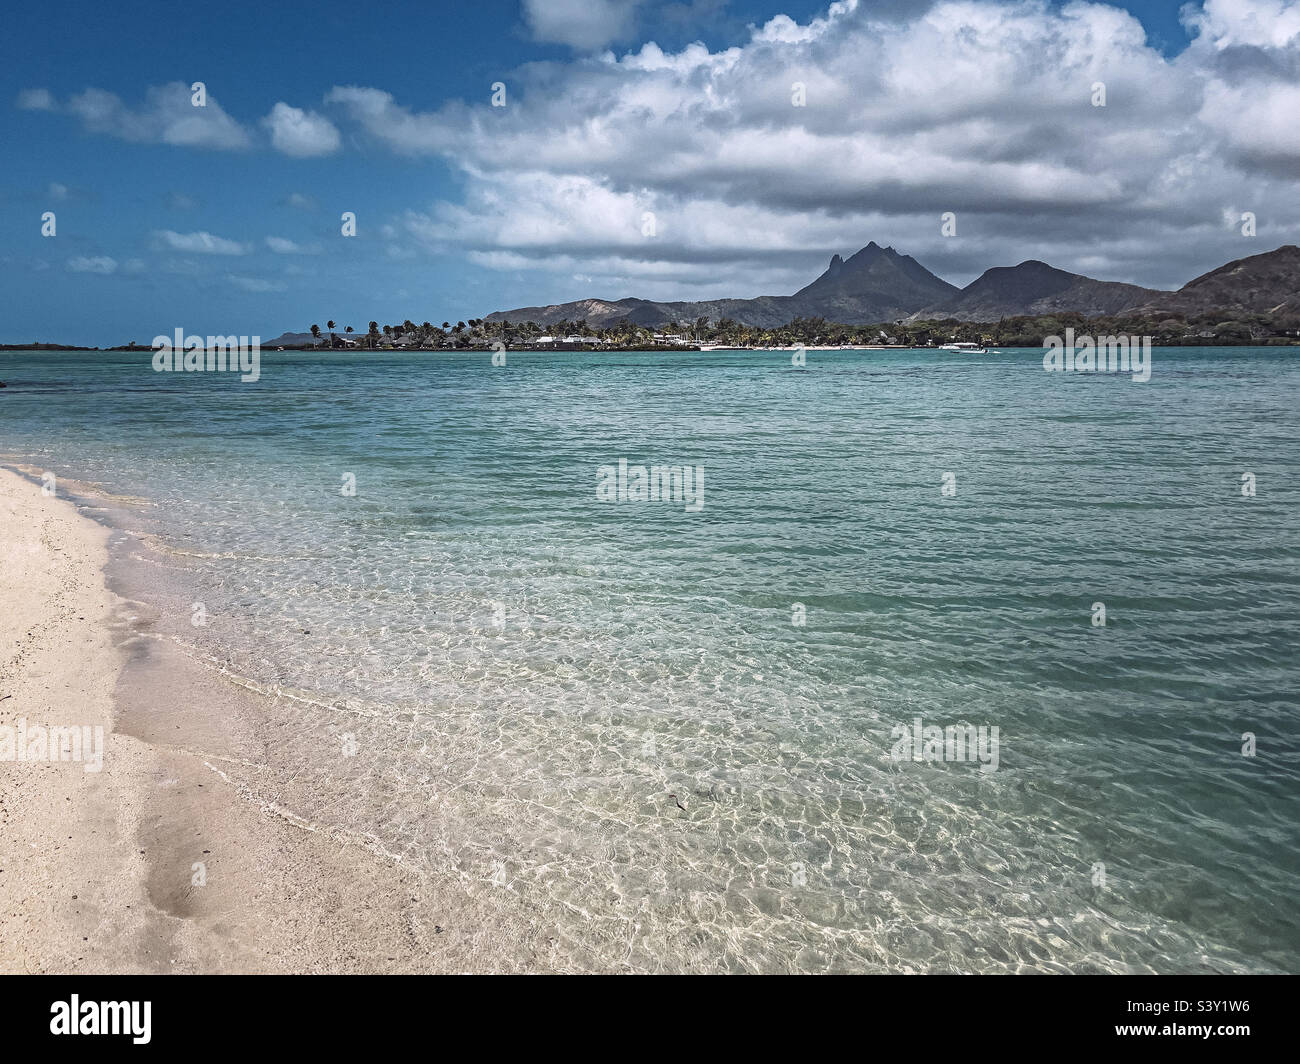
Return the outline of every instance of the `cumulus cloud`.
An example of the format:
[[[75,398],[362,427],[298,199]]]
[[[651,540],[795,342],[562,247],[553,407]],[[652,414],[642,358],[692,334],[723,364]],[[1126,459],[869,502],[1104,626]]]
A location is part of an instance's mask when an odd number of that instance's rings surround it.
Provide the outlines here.
[[[116,94],[94,86],[70,97],[61,105],[47,89],[28,89],[19,94],[18,106],[23,109],[63,113],[79,118],[87,131],[142,143],[157,143],[222,150],[248,149],[257,142],[252,132],[226,112],[211,94],[206,95],[204,106],[195,106],[190,87],[180,81],[147,88],[143,102],[133,107]],[[338,130],[330,120],[317,112],[303,110],[279,101],[261,121],[273,148],[291,157],[313,157],[335,153],[342,143]]]
[[[147,88],[143,103],[133,108],[115,94],[102,89],[90,88],[69,98],[61,107],[51,101],[51,107],[79,118],[87,131],[118,137],[125,140],[224,150],[244,149],[250,146],[251,138],[245,129],[221,108],[220,104],[209,94],[204,107],[193,106],[189,85],[179,82]]]
[[[1300,4],[1293,0],[1207,0],[1202,10],[1186,9],[1185,20],[1197,35],[1184,60],[1205,70],[1198,121],[1221,142],[1236,161],[1294,179],[1300,168],[1300,129],[1295,118],[1300,111]]]
[[[1245,156],[1300,161],[1300,83],[1269,82],[1247,86],[1235,87],[1216,79],[1206,85],[1203,105],[1198,116],[1201,121],[1218,132],[1226,143],[1237,149]]]
[[[461,201],[412,205],[388,241],[388,255],[408,254],[410,245],[468,254],[479,265],[500,270],[547,269],[601,285],[679,286],[676,296],[790,292],[824,267],[830,252],[852,252],[872,238],[911,254],[959,284],[986,267],[1035,257],[1097,276],[1170,286],[1227,259],[1300,239],[1300,123],[1300,0],[1206,0],[1183,9],[1192,44],[1172,58],[1149,44],[1140,21],[1122,8],[1088,0],[836,0],[810,19],[778,14],[717,50],[698,42],[672,51],[650,41],[621,54],[596,50],[628,38],[650,6],[633,0],[524,0],[523,17],[536,39],[567,44],[583,54],[565,61],[532,63],[509,74],[509,106],[456,102],[425,112],[381,88],[353,85],[332,87],[317,113],[278,102],[262,122],[261,139],[286,154],[309,158],[339,151],[343,134],[410,156],[441,156],[464,177]],[[187,86],[152,89],[139,107],[93,88],[61,105],[46,90],[26,89],[18,106],[76,113],[87,127],[130,139],[220,147],[247,147],[251,136],[209,99],[206,113],[190,106]],[[240,255],[247,247],[202,233],[159,237],[174,249]],[[1248,209],[1258,215],[1260,242],[1248,247],[1223,220]],[[942,213],[957,214],[957,239],[941,236]],[[300,246],[275,236],[266,247],[288,255]],[[1106,107],[1093,106],[1097,83],[1105,85]],[[294,193],[287,203],[309,208],[310,200]]]
[[[456,129],[452,121],[442,114],[413,114],[410,109],[398,105],[391,93],[379,89],[354,86],[335,86],[326,96],[325,103],[339,105],[352,120],[358,123],[371,135],[393,150],[405,154],[433,153],[446,150]]]
[[[186,233],[180,233],[170,230],[160,230],[155,232],[154,237],[165,248],[181,252],[224,255],[242,255],[248,253],[248,247],[242,243],[213,235],[205,231]]]
[[[339,131],[330,120],[315,112],[301,110],[279,101],[262,122],[270,134],[273,147],[284,154],[300,158],[327,155],[336,152],[341,145]]]
[[[752,29],[745,42],[715,51],[699,43],[671,52],[649,42],[632,52],[526,66],[512,76],[509,108],[455,104],[420,113],[381,89],[337,87],[327,97],[369,136],[402,154],[441,154],[465,172],[465,200],[412,211],[404,219],[410,236],[439,249],[467,248],[481,264],[602,262],[618,277],[635,277],[645,262],[694,280],[699,262],[732,263],[715,293],[778,279],[784,292],[824,265],[828,251],[852,252],[870,239],[893,244],[961,284],[985,267],[1035,257],[1122,280],[1174,285],[1229,256],[1265,249],[1226,245],[1221,213],[1231,204],[1252,204],[1272,245],[1300,237],[1300,203],[1294,195],[1295,162],[1300,159],[1300,0],[1211,0],[1188,17],[1197,38],[1173,60],[1148,44],[1142,23],[1122,8],[1077,0],[1059,6],[1040,0],[949,0],[913,5],[838,1],[805,23],[781,14]],[[940,214],[958,215],[958,240],[941,236]],[[1092,106],[1096,83],[1105,84],[1106,107]],[[647,211],[656,217],[653,236],[641,232]]]
[[[1200,33],[1203,40],[1216,50],[1242,46],[1255,46],[1272,49],[1282,49],[1300,40],[1300,8],[1290,0],[1206,0],[1200,10],[1190,4],[1183,9],[1184,22]]]

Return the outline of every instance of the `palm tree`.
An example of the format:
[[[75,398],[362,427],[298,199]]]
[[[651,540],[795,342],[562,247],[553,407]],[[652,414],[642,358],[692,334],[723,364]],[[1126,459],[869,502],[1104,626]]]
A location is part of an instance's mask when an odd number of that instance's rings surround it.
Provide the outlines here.
[[[368,345],[372,350],[378,339],[379,332],[378,323],[375,321],[370,321],[368,328]]]
[[[320,328],[318,324],[311,324],[310,330],[313,337],[313,347],[319,339],[320,335]]]
[[[330,331],[331,347],[335,346],[334,345],[334,336],[335,322],[331,320],[327,322],[327,327]]]

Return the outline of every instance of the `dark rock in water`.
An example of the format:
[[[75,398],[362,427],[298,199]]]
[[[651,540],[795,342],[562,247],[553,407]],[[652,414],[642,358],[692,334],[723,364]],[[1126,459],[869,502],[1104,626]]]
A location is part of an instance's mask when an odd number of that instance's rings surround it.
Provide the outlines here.
[[[2,381],[0,381],[0,388],[4,388],[8,386]]]

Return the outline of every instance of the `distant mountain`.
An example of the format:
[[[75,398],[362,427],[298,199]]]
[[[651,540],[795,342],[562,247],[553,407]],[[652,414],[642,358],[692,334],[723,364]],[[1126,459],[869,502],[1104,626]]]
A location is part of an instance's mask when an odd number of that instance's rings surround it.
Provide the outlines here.
[[[554,305],[529,307],[491,313],[485,317],[486,321],[532,322],[548,327],[563,321],[575,322],[584,319],[591,328],[607,328],[624,318],[637,325],[653,327],[675,321],[683,322],[705,317],[712,321],[728,317],[747,324],[770,328],[788,322],[799,313],[788,309],[791,297],[760,297],[755,299],[730,299],[696,302],[658,302],[635,298],[626,298],[612,301],[592,298]]]
[[[1055,268],[1039,260],[1028,260],[1015,266],[991,268],[949,300],[935,304],[913,314],[912,319],[934,319],[953,318],[963,321],[989,322],[1018,315],[1042,315],[1065,311],[1076,311],[1088,316],[1110,315],[1168,293],[1123,283],[1096,280]]]
[[[1272,251],[1232,261],[1192,280],[1175,293],[1159,293],[1130,309],[1142,313],[1177,312],[1192,314],[1214,310],[1262,313],[1300,312],[1300,246],[1284,245]]]
[[[912,258],[872,242],[847,260],[835,254],[823,275],[793,295],[691,302],[658,302],[635,298],[615,300],[587,299],[562,304],[489,313],[486,321],[534,322],[547,328],[563,321],[585,320],[594,328],[606,328],[625,317],[637,325],[654,326],[706,317],[713,323],[724,317],[764,329],[783,325],[798,317],[821,317],[841,324],[878,324],[900,319],[951,318],[966,321],[994,321],[1006,317],[1074,311],[1090,316],[1171,312],[1191,314],[1215,310],[1251,312],[1300,312],[1300,249],[1293,245],[1235,261],[1191,281],[1173,293],[1117,282],[1102,281],[1058,269],[1038,260],[988,270],[961,290],[932,274]]]
[[[691,302],[656,302],[633,298],[616,300],[586,299],[562,304],[495,312],[486,316],[488,321],[533,322],[548,327],[562,321],[586,320],[593,328],[605,328],[625,317],[635,324],[649,326],[706,317],[713,321],[727,317],[751,326],[767,328],[783,325],[797,317],[821,317],[844,324],[869,324],[903,318],[918,308],[955,295],[959,289],[931,273],[913,259],[872,242],[847,260],[836,254],[822,276],[793,295]]]
[[[824,274],[790,298],[793,302],[806,306],[800,313],[806,317],[820,317],[847,324],[867,324],[894,320],[909,315],[919,306],[945,299],[957,294],[959,289],[931,273],[909,256],[899,255],[892,247],[881,248],[873,241],[846,261],[835,254]]]
[[[309,332],[286,332],[273,339],[261,341],[261,347],[268,348],[279,346],[300,346],[313,344],[313,335]],[[322,330],[320,343],[328,344],[329,340],[328,330]],[[343,335],[337,329],[335,335]]]

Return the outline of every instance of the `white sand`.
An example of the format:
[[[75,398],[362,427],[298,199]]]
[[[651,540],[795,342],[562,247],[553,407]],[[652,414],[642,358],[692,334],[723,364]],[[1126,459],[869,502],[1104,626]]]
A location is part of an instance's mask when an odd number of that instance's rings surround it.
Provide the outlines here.
[[[538,927],[508,892],[458,889],[380,857],[264,801],[252,801],[219,770],[234,746],[255,751],[259,717],[274,712],[274,705],[245,706],[242,693],[221,676],[190,669],[158,640],[143,656],[138,649],[151,638],[150,603],[121,601],[105,587],[109,534],[67,500],[42,496],[40,484],[0,468],[0,726],[101,726],[105,742],[102,771],[88,772],[77,762],[0,760],[0,972],[361,972],[546,970],[550,928]],[[130,653],[135,655],[131,681],[121,679]],[[194,864],[204,864],[205,883],[195,884]],[[140,682],[140,657],[151,660]]]
[[[121,662],[108,630],[115,603],[104,585],[102,570],[107,558],[107,531],[78,516],[71,503],[42,495],[40,486],[0,469],[0,715],[0,725],[81,725],[104,728],[104,770],[90,774],[77,762],[0,761],[0,971],[13,972],[141,971],[153,968],[134,946],[146,935],[153,916],[143,888],[145,861],[132,841],[143,787],[153,763],[144,745],[112,734],[112,693]]]

